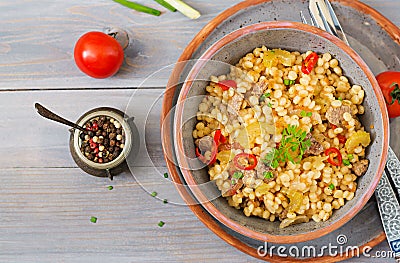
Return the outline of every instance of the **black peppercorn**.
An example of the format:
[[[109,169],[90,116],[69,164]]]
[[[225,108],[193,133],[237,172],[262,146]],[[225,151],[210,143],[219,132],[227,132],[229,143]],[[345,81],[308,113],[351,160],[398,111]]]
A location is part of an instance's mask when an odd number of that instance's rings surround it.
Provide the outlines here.
[[[117,121],[105,116],[100,116],[92,119],[87,122],[84,126],[87,130],[87,132],[82,132],[79,136],[82,141],[80,149],[83,154],[90,160],[99,163],[107,163],[112,161],[119,156],[122,151],[125,141],[125,135],[124,131],[121,127],[121,124]]]

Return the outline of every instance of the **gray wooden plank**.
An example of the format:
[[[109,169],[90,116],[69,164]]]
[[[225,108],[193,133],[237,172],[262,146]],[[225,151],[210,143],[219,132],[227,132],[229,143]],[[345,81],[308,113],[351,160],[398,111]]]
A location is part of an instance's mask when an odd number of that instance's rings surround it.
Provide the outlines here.
[[[43,118],[37,114],[33,106],[36,101],[41,103],[65,118],[75,121],[85,112],[95,107],[107,106],[119,109],[134,117],[142,139],[142,145],[137,162],[142,166],[153,166],[153,161],[158,166],[164,166],[161,146],[159,122],[163,89],[148,89],[140,90],[128,89],[126,90],[71,90],[39,92],[35,91],[1,92],[0,97],[1,101],[0,108],[0,157],[0,167],[4,168],[45,167],[77,167],[69,154],[69,136],[68,127]]]
[[[197,20],[192,21],[178,12],[168,12],[153,1],[136,1],[164,11],[160,18],[130,10],[112,1],[99,0],[95,1],[20,1],[2,0],[1,4],[0,23],[0,85],[1,89],[14,88],[41,88],[80,87],[127,87],[138,86],[147,76],[165,66],[175,62],[183,50],[196,33],[212,18],[227,7],[239,2],[238,0],[213,1],[187,1],[204,15]],[[113,78],[102,80],[97,80],[86,76],[78,70],[72,58],[74,45],[79,36],[89,31],[100,31],[109,26],[116,26],[126,29],[131,36],[132,42],[130,46],[126,51],[126,59],[121,71]],[[170,74],[166,73],[160,78],[147,82],[149,86],[164,86]]]
[[[112,181],[88,176],[78,169],[67,168],[55,169],[44,169],[24,169],[0,170],[0,176],[5,183],[0,189],[0,262],[148,262],[198,262],[202,261],[237,262],[253,261],[250,257],[229,246],[208,230],[192,213],[188,207],[182,205],[166,204],[146,193],[130,174],[123,174]],[[162,192],[166,185],[162,183],[151,185],[154,191]],[[91,215],[99,219],[96,224],[90,222]],[[150,173],[149,168],[141,168],[140,173]],[[166,223],[161,229],[158,224],[161,219]],[[110,185],[114,185],[113,191],[106,188]]]
[[[133,87],[144,86],[148,87],[165,86],[171,69],[164,70],[157,78],[145,79],[151,74],[168,65],[175,63],[186,46],[198,31],[214,17],[228,7],[240,2],[240,0],[208,1],[197,1],[189,0],[188,3],[199,9],[203,16],[197,20],[190,20],[179,13],[165,12],[159,17],[155,17],[133,11],[111,1],[102,0],[92,1],[22,1],[2,0],[0,4],[0,70],[0,89],[48,89],[72,87],[76,88]],[[132,44],[126,52],[126,59],[121,71],[114,77],[103,80],[93,79],[86,76],[78,70],[72,58],[74,45],[79,36],[88,31],[101,30],[109,25],[124,28],[131,34]],[[398,8],[398,0],[362,0],[366,3],[380,11],[399,26],[400,19],[397,14]],[[142,0],[138,2],[159,8],[158,3]]]

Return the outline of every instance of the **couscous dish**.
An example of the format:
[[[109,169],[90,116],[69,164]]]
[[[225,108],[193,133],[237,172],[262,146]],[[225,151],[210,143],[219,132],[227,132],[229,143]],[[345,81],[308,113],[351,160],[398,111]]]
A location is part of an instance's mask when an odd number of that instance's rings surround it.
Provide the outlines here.
[[[210,76],[210,82],[206,89],[207,94],[198,107],[197,124],[193,132],[197,157],[208,166],[208,173],[230,205],[243,211],[246,216],[257,216],[270,221],[280,220],[282,228],[296,223],[307,222],[311,219],[317,222],[328,220],[335,209],[342,207],[346,201],[353,199],[357,188],[357,177],[362,176],[368,168],[369,161],[365,157],[365,149],[370,143],[370,135],[359,121],[357,116],[364,113],[363,101],[364,97],[364,89],[356,84],[352,85],[343,73],[338,61],[328,53],[320,54],[310,51],[303,53],[268,48],[263,46],[244,56],[236,66],[232,66],[228,75]]]

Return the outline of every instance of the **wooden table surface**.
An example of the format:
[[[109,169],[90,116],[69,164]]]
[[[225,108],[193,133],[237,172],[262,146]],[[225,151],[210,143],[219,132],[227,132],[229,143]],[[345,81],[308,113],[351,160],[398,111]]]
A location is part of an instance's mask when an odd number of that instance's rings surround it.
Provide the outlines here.
[[[57,1],[0,0],[0,176],[3,182],[0,187],[0,262],[225,262],[251,262],[258,261],[228,245],[203,225],[182,202],[173,186],[162,180],[149,180],[149,178],[160,178],[166,170],[163,159],[159,133],[159,119],[162,95],[168,78],[169,70],[164,70],[154,78],[144,81],[149,75],[163,67],[174,63],[188,43],[201,28],[220,12],[240,1],[186,0],[203,14],[199,20],[190,20],[179,13],[165,12],[159,17],[138,13],[110,1],[102,0],[83,1],[79,0]],[[146,138],[146,147],[142,148],[133,171],[136,181],[128,171],[117,177],[112,181],[87,175],[76,166],[70,155],[68,145],[69,133],[66,127],[43,119],[36,114],[33,107],[34,102],[40,102],[69,119],[75,120],[84,112],[97,106],[109,106],[124,110],[129,106],[129,114],[133,114],[142,138]],[[73,60],[73,46],[78,37],[87,31],[100,30],[111,25],[127,29],[133,41],[127,51],[124,65],[116,76],[103,80],[89,78],[78,70]],[[367,4],[379,11],[400,26],[400,0],[362,0]],[[159,199],[151,197],[147,192],[158,191],[160,199],[167,198],[171,203],[165,204]],[[154,1],[143,0],[139,2],[155,7],[159,7]],[[390,250],[384,241],[375,250]],[[388,262],[388,259],[369,259],[368,262]],[[96,224],[90,222],[91,215],[99,218]],[[364,257],[349,262],[367,262]],[[157,224],[160,220],[166,223],[161,229]],[[113,190],[107,190],[109,185],[115,186]]]

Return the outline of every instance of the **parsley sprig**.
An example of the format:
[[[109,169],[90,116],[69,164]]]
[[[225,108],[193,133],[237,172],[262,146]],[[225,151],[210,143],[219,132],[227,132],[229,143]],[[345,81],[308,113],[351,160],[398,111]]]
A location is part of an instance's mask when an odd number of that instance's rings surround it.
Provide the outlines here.
[[[263,160],[264,163],[275,169],[279,166],[279,163],[290,161],[294,163],[298,163],[301,160],[304,153],[311,145],[310,139],[306,139],[307,133],[297,126],[293,125],[288,125],[283,131],[282,135],[282,139],[280,144],[278,148],[274,148],[273,150],[266,154]]]

